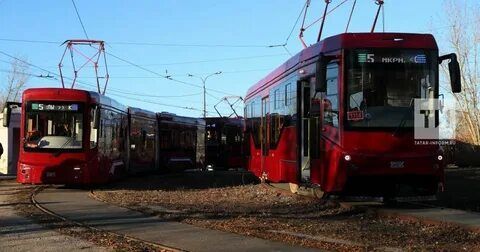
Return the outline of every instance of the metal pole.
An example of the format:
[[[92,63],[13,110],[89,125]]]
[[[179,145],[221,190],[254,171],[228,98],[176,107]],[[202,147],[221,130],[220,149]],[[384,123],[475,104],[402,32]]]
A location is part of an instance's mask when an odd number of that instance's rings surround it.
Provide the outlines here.
[[[379,5],[374,21],[374,22],[371,29],[371,33],[373,33],[375,30],[376,25],[380,11],[384,3],[384,1],[382,0],[378,0],[375,2],[378,6]]]
[[[206,82],[208,78],[214,75],[218,75],[222,73],[223,72],[220,71],[213,73],[204,77],[196,76],[192,74],[189,74],[186,76],[193,77],[200,79],[202,81],[203,87],[202,85],[203,91],[203,117],[205,120],[207,115],[206,104]]]
[[[203,87],[203,117],[205,121],[206,119],[206,77],[204,80],[202,77]]]

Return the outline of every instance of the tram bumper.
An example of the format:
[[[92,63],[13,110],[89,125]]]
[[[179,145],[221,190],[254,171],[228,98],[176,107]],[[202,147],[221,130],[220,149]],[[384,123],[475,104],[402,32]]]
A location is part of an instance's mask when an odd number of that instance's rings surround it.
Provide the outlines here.
[[[84,164],[73,164],[47,165],[29,164],[19,163],[19,173],[17,176],[17,182],[25,184],[81,184],[86,183],[86,169]]]
[[[348,154],[349,158],[344,159],[343,164],[346,171],[346,183],[344,189],[345,194],[358,195],[366,195],[396,197],[407,197],[428,196],[435,195],[438,191],[442,191],[444,187],[444,161],[442,155],[423,155],[415,154],[372,156],[374,155],[358,155]]]

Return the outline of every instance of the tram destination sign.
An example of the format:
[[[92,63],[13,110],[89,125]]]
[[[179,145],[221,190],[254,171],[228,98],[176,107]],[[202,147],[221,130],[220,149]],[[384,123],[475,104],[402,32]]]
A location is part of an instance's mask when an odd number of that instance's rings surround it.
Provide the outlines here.
[[[78,104],[55,104],[37,103],[32,103],[31,105],[31,109],[35,111],[78,111],[79,107]]]
[[[356,58],[358,63],[363,64],[375,63],[392,64],[427,64],[427,56],[421,53],[415,54],[417,53],[396,54],[396,55],[381,53],[359,52]]]

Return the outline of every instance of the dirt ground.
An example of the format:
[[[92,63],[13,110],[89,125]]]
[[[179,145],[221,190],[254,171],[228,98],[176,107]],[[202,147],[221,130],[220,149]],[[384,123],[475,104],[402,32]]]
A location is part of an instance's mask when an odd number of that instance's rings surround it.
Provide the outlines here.
[[[285,242],[291,244],[309,247],[341,251],[368,251],[372,250],[385,251],[417,250],[480,251],[480,235],[456,227],[448,226],[429,225],[397,219],[386,219],[377,217],[375,212],[367,209],[345,208],[334,202],[320,202],[316,200],[283,192],[258,183],[248,174],[236,172],[198,172],[169,176],[154,176],[134,178],[95,191],[94,195],[102,200],[157,215],[166,220],[174,220],[204,227]]]

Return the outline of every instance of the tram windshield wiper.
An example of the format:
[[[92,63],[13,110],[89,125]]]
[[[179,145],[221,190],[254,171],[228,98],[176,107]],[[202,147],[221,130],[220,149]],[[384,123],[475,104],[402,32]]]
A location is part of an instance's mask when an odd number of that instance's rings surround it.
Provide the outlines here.
[[[405,124],[407,120],[409,114],[412,110],[412,109],[414,102],[414,98],[411,98],[409,106],[403,115],[401,120],[399,124],[396,128],[394,132],[393,131],[392,136],[396,136],[398,132]]]
[[[74,136],[70,137],[65,141],[66,142],[62,144],[57,151],[52,155],[56,156],[60,155],[67,145],[71,143],[75,138]]]

